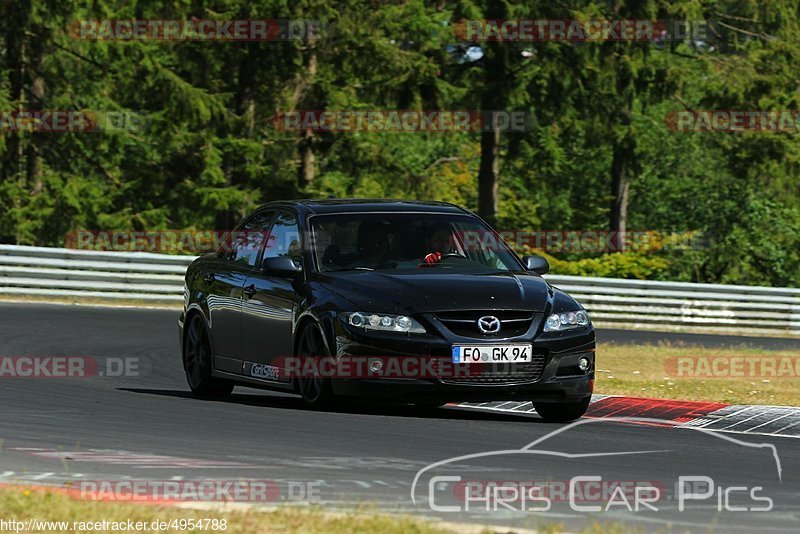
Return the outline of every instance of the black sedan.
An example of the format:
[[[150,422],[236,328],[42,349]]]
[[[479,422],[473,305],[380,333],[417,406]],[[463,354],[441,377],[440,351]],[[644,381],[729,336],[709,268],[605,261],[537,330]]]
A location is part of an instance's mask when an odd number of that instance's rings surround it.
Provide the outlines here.
[[[343,397],[378,399],[430,407],[461,401],[530,400],[544,420],[567,421],[581,417],[588,407],[594,384],[595,333],[586,311],[574,299],[541,278],[550,266],[539,256],[518,257],[488,225],[470,211],[448,203],[381,200],[347,200],[333,199],[269,203],[249,214],[216,251],[198,258],[186,271],[184,310],[179,321],[184,366],[190,389],[199,396],[224,396],[237,385],[299,393],[308,405],[323,407]]]

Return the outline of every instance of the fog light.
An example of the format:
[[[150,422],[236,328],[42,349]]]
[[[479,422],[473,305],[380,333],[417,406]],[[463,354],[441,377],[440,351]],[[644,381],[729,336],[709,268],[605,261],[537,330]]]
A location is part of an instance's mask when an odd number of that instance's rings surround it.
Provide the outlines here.
[[[581,372],[585,372],[589,369],[591,365],[591,361],[586,357],[581,357],[578,361],[578,367]]]
[[[383,362],[378,359],[374,359],[370,361],[369,365],[369,369],[373,374],[377,374],[381,372],[383,368]]]

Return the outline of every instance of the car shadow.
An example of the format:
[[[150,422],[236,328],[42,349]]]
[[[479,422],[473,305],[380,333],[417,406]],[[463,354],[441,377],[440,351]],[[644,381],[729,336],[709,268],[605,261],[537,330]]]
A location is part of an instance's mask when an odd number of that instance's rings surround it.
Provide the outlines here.
[[[299,396],[284,394],[260,394],[234,393],[224,398],[200,398],[185,390],[132,388],[120,387],[115,390],[139,394],[162,396],[185,399],[197,402],[205,402],[231,404],[312,412],[389,416],[428,419],[444,419],[494,421],[508,421],[547,424],[533,414],[516,414],[487,411],[472,410],[449,405],[439,408],[418,409],[410,405],[375,401],[343,400],[337,402],[335,406],[329,409],[321,409],[305,406]]]

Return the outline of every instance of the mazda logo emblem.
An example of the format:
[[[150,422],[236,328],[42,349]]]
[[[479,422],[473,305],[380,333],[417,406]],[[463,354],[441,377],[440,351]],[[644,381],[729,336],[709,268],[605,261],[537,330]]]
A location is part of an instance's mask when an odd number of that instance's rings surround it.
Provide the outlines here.
[[[491,316],[485,316],[478,319],[477,324],[478,328],[482,333],[487,334],[498,333],[501,327],[501,322],[497,317]]]

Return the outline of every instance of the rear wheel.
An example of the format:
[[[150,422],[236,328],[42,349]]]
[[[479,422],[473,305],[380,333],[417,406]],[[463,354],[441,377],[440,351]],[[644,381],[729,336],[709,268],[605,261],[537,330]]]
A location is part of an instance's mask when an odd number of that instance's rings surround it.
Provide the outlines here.
[[[551,422],[567,422],[576,420],[582,417],[587,410],[591,399],[588,397],[580,402],[558,403],[532,403],[538,414],[546,421]]]
[[[208,334],[205,323],[200,315],[193,315],[188,324],[183,349],[183,361],[188,384],[194,394],[203,397],[223,397],[228,395],[232,392],[234,384],[212,377],[212,356]]]
[[[318,408],[329,407],[333,404],[334,396],[330,379],[322,377],[319,371],[321,361],[330,357],[322,337],[322,333],[316,324],[307,324],[302,331],[299,340],[297,353],[299,357],[311,358],[315,359],[315,365],[304,366],[304,376],[297,377],[298,390],[307,406]]]

